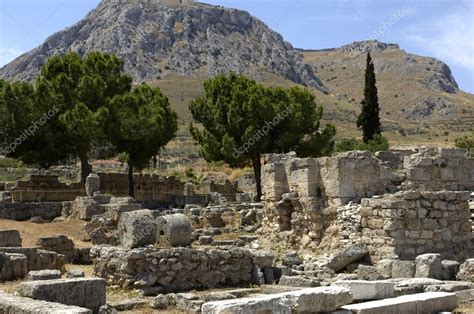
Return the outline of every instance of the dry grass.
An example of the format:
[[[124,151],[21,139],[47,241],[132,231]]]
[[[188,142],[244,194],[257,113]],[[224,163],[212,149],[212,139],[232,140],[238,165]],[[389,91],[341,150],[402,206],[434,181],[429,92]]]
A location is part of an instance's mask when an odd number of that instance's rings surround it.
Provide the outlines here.
[[[92,243],[81,241],[86,235],[84,228],[84,221],[80,220],[73,220],[61,222],[56,222],[40,224],[34,223],[27,221],[22,222],[9,220],[0,220],[0,229],[14,229],[19,231],[23,241],[23,247],[34,247],[38,238],[57,235],[66,235],[74,241],[76,247],[81,248],[90,247]]]

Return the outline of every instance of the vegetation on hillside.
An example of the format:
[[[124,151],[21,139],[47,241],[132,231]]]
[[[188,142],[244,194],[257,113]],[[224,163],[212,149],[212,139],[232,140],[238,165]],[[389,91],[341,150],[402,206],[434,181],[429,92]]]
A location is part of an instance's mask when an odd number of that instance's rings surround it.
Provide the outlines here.
[[[474,131],[471,132],[471,133],[462,137],[456,139],[455,141],[456,147],[462,148],[470,150],[474,150]]]

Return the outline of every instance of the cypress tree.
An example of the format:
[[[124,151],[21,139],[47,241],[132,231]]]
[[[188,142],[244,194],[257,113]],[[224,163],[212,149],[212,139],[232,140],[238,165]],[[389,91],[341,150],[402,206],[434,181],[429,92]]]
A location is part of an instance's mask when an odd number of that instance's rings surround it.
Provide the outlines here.
[[[369,51],[367,54],[367,62],[365,76],[364,98],[361,103],[362,109],[357,121],[357,127],[362,128],[363,134],[363,141],[366,143],[377,135],[381,135],[381,126],[379,114],[380,110],[377,93],[375,72],[374,71],[374,65]]]

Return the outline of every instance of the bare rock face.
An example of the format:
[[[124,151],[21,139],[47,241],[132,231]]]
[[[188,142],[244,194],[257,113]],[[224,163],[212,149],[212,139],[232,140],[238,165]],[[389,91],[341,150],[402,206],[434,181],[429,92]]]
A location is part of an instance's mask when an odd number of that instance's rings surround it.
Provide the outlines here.
[[[302,54],[284,41],[281,35],[269,29],[267,25],[244,11],[197,3],[159,0],[155,1],[131,1],[103,0],[96,9],[90,12],[85,18],[74,25],[49,37],[42,45],[14,60],[0,70],[0,77],[12,80],[30,80],[36,77],[41,67],[50,56],[76,50],[80,55],[94,51],[115,53],[126,61],[125,68],[133,77],[136,82],[152,81],[167,74],[173,74],[189,76],[208,76],[232,71],[257,77],[262,68],[292,81],[314,87],[324,92],[328,92],[310,66],[304,63]]]

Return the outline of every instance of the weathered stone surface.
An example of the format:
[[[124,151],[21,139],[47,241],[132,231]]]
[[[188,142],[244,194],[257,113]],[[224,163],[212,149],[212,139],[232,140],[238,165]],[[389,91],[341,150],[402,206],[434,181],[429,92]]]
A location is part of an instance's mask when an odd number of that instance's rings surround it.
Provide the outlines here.
[[[457,307],[457,299],[455,293],[433,292],[425,293],[403,296],[397,298],[393,298],[381,300],[348,305],[341,307],[342,310],[346,310],[352,313],[363,314],[378,314],[382,313],[387,314],[412,313],[434,313],[447,311],[451,311]]]
[[[441,262],[441,258],[440,254],[424,254],[416,257],[415,261],[416,267],[415,277],[427,278],[442,279],[443,275],[443,270]]]
[[[92,310],[75,306],[66,305],[59,303],[35,300],[10,294],[5,293],[0,291],[0,313],[13,313],[17,314],[38,313],[65,314],[63,313],[80,314],[92,314]]]
[[[235,313],[262,313],[266,312],[287,314],[298,312],[328,312],[333,311],[343,305],[352,302],[352,296],[348,289],[340,287],[318,287],[316,288],[309,288],[295,291],[249,298],[211,302],[205,303],[202,307],[202,314]]]
[[[156,238],[157,240],[164,239],[169,242],[170,245],[175,247],[180,246],[187,246],[191,244],[192,240],[192,234],[193,230],[192,226],[188,217],[182,214],[174,214],[170,215],[166,215],[158,217],[157,222],[157,229]]]
[[[106,304],[106,283],[104,279],[98,278],[76,278],[74,279],[60,279],[40,281],[31,281],[21,283],[18,290],[21,296],[32,298],[36,300],[42,300],[52,302],[60,302],[64,304],[84,307],[97,312],[101,306]]]
[[[359,265],[357,269],[357,273],[359,281],[360,280],[379,280],[383,279],[383,276],[379,273],[377,268],[374,266],[363,265]]]
[[[410,279],[404,279],[396,282],[395,288],[395,292],[396,296],[419,293],[425,292],[426,288],[432,285],[439,285],[444,284],[444,282],[436,279],[428,278],[412,278]]]
[[[90,173],[86,179],[85,185],[86,195],[90,197],[93,197],[95,192],[99,192],[100,190],[100,178],[97,174],[93,173]]]
[[[133,287],[135,283],[147,278],[156,278],[155,286],[161,288],[167,292],[188,291],[194,289],[205,289],[243,285],[252,283],[254,271],[257,267],[253,256],[257,252],[246,248],[211,249],[171,248],[172,249],[140,248],[131,250],[122,248],[107,246],[97,246],[90,251],[94,259],[94,270],[96,275],[107,279],[109,285],[119,285],[124,288]],[[258,268],[259,273],[264,279],[264,274]]]
[[[66,277],[69,278],[80,278],[85,277],[85,273],[83,271],[75,269],[71,269],[67,271]]]
[[[134,248],[153,244],[156,242],[157,226],[156,219],[152,211],[145,209],[131,212],[126,212],[121,215],[118,225],[118,236],[121,246],[128,248]]]
[[[376,300],[389,298],[393,298],[395,295],[395,283],[387,281],[376,281],[354,280],[348,280],[344,281],[338,281],[333,284],[333,286],[339,286],[347,288],[351,290],[354,300]]]
[[[22,245],[22,240],[20,234],[17,230],[0,230],[0,247],[21,247]]]
[[[416,268],[416,263],[413,261],[406,261],[394,260],[392,264],[392,278],[412,278],[415,276]]]
[[[290,267],[294,265],[301,265],[303,262],[301,258],[296,251],[291,251],[283,254],[281,259],[284,266],[286,266]]]
[[[456,276],[459,271],[460,267],[460,263],[456,261],[446,260],[442,260],[441,265],[442,263],[442,266],[443,274],[441,279],[446,280],[455,280]]]
[[[24,254],[12,253],[4,253],[0,252],[0,281],[6,281],[19,279],[23,278],[27,275],[28,269],[28,265],[27,258]]]
[[[461,266],[459,271],[457,275],[457,279],[459,280],[468,281],[474,282],[474,258],[472,259],[467,259]]]
[[[59,235],[55,236],[43,237],[37,239],[36,245],[37,247],[47,251],[51,251],[66,256],[68,262],[72,262],[74,260],[76,252],[75,251],[75,246],[73,241],[64,235]]]
[[[286,276],[284,275],[280,277],[279,284],[284,286],[301,287],[319,287],[321,283],[317,280],[313,278],[309,278],[304,276]]]
[[[369,253],[367,246],[362,244],[356,244],[345,249],[335,254],[330,257],[326,266],[331,269],[337,272],[342,270],[348,265],[357,261],[365,257]]]
[[[72,204],[71,209],[71,217],[76,219],[89,220],[96,215],[105,214],[105,207],[99,204],[91,197],[87,196],[88,197],[77,197]]]
[[[38,271],[30,271],[28,274],[28,278],[27,276],[28,281],[45,280],[59,279],[62,276],[61,271],[57,270],[40,270]]]
[[[0,252],[6,253],[12,256],[12,253],[26,256],[27,270],[24,274],[26,276],[27,272],[31,270],[56,269],[63,270],[66,263],[66,259],[64,255],[57,254],[56,252],[47,251],[34,248],[21,248],[8,247],[4,248],[0,247]]]

